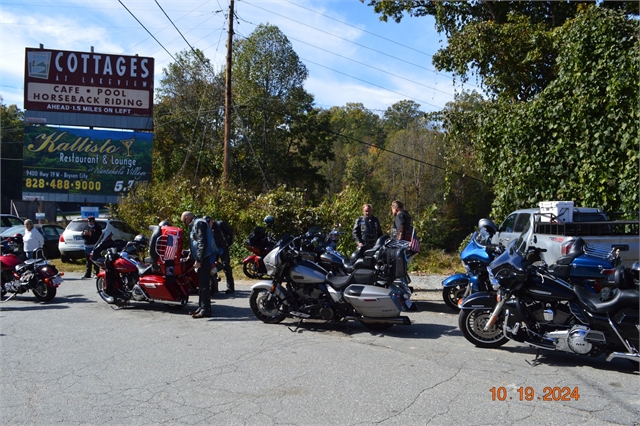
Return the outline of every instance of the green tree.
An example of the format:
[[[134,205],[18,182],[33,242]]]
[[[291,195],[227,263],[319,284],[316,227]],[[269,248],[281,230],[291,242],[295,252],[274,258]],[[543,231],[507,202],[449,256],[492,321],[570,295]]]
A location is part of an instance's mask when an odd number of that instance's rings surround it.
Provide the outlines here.
[[[401,100],[387,108],[383,115],[384,128],[388,133],[408,128],[412,124],[416,123],[419,118],[424,117],[424,113],[420,109],[420,105],[414,101],[410,100]]]
[[[199,50],[186,50],[176,55],[176,62],[170,64],[165,68],[158,88],[154,114],[155,129],[153,174],[155,179],[162,181],[173,179],[176,175],[189,176],[196,178],[203,176],[220,176],[222,172],[224,105],[224,81],[220,74],[216,74],[210,63]]]
[[[23,150],[24,130],[23,111],[19,109],[16,105],[5,105],[0,95],[0,139],[1,143],[0,150],[0,158],[2,159],[1,172],[2,212],[8,212],[10,208],[10,199],[22,199],[22,185],[16,185],[18,175],[22,179],[22,166]]]
[[[549,31],[561,26],[592,2],[570,1],[481,1],[437,2],[425,0],[368,0],[367,4],[373,7],[383,21],[390,19],[400,22],[404,15],[415,16],[434,16],[437,31],[447,37],[447,44],[437,52],[433,60],[436,68],[457,74],[465,82],[471,74],[479,75],[481,82],[491,94],[522,100],[531,99],[552,81],[555,75],[552,65],[556,54],[549,39]],[[620,10],[630,14],[638,15],[638,2],[601,2],[600,7]]]
[[[238,111],[236,124],[243,132],[234,142],[238,155],[239,166],[235,175],[248,187],[260,188],[264,191],[283,184],[308,188],[315,192],[322,190],[324,180],[313,160],[324,161],[331,158],[332,137],[326,116],[313,109],[313,97],[302,88],[308,72],[286,37],[276,26],[260,24],[248,38],[237,41],[234,46],[233,83],[234,102]]]
[[[377,197],[375,188],[378,184],[372,180],[371,175],[374,167],[373,160],[379,153],[370,145],[384,146],[384,132],[381,118],[376,114],[368,109],[361,103],[348,103],[343,107],[333,107],[326,112],[329,117],[331,128],[335,135],[342,135],[336,138],[333,144],[334,159],[322,165],[322,171],[328,183],[327,195],[331,197],[341,192],[345,185],[359,186],[364,185],[364,191],[370,195],[368,202],[373,203]]]
[[[638,92],[640,48],[638,37],[638,22],[620,13],[593,6],[553,32],[554,48],[558,50],[556,66],[557,78],[534,100],[525,104],[516,105],[502,100],[483,110],[476,147],[483,173],[493,181],[496,197],[496,212],[503,216],[514,207],[531,206],[542,200],[575,200],[579,205],[600,207],[608,211],[638,212],[639,118]]]

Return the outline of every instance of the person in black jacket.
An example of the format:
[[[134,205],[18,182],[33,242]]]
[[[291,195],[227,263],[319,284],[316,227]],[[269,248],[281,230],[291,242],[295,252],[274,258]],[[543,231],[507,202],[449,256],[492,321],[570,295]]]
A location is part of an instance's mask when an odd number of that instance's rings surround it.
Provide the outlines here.
[[[411,241],[412,233],[413,229],[411,216],[404,208],[402,201],[394,200],[391,206],[394,217],[394,221],[392,227],[392,239]]]
[[[97,276],[100,268],[90,260],[90,255],[93,250],[96,243],[100,238],[102,234],[102,230],[100,226],[96,224],[95,217],[90,215],[87,219],[87,224],[82,232],[82,237],[84,242],[84,246],[86,261],[86,271],[83,278],[91,278],[91,269],[93,264],[95,276]]]
[[[358,248],[364,247],[363,250],[369,249],[373,247],[380,236],[382,236],[382,230],[378,218],[372,215],[372,206],[369,204],[363,204],[363,215],[356,219],[352,232],[352,236],[357,244]]]
[[[234,241],[234,234],[233,230],[228,223],[222,220],[211,220],[209,221],[219,252],[219,258],[222,264],[227,284],[226,294],[232,294],[235,292],[235,288],[232,268],[230,262],[230,256],[229,249]]]

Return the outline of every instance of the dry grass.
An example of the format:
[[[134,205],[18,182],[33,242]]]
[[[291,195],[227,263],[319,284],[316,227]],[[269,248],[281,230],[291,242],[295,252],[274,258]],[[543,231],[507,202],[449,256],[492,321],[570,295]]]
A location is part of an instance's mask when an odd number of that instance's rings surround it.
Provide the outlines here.
[[[450,275],[459,272],[464,272],[464,268],[458,253],[453,254],[447,253],[442,250],[430,250],[419,254],[410,262],[409,267],[410,272],[415,273],[433,274]]]

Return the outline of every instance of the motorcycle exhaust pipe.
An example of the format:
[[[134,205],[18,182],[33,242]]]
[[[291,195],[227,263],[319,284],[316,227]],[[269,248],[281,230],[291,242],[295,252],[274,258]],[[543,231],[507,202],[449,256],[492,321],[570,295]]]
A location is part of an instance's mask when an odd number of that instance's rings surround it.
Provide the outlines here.
[[[399,325],[411,325],[411,320],[407,317],[399,316],[401,317],[386,317],[382,318],[368,317],[362,317],[357,319],[362,323],[379,323]]]
[[[613,359],[618,358],[629,359],[627,360],[638,362],[640,363],[640,354],[636,353],[631,353],[613,352],[608,356],[606,360],[609,362]]]

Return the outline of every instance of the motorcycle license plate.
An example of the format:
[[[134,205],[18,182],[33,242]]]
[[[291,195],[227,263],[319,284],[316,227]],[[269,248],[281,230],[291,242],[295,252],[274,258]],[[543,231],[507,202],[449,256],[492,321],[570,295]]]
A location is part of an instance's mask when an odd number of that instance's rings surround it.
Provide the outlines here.
[[[54,285],[58,286],[63,280],[61,276],[55,276],[52,281]]]

